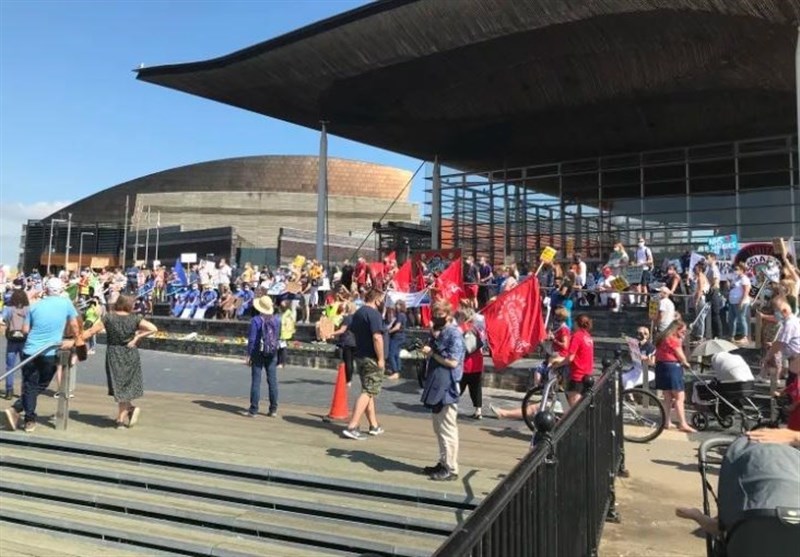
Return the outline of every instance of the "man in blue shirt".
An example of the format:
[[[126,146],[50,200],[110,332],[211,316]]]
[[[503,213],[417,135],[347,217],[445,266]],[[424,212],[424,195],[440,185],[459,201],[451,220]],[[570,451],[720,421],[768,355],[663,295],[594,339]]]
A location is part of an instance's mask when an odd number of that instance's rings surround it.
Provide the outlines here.
[[[23,329],[27,336],[23,351],[23,361],[43,350],[43,352],[22,367],[22,397],[16,401],[13,407],[6,409],[5,413],[10,429],[15,430],[18,425],[20,413],[24,411],[24,431],[31,432],[36,428],[36,408],[38,395],[49,385],[56,371],[58,363],[56,345],[61,344],[67,326],[71,336],[77,339],[76,343],[82,343],[76,310],[69,299],[61,296],[64,286],[62,280],[55,278],[49,278],[45,286],[46,297],[31,307]]]
[[[460,330],[452,321],[452,308],[447,301],[434,304],[432,311],[432,338],[428,345],[423,348],[423,353],[429,357],[428,368],[421,400],[424,405],[432,411],[433,427],[439,446],[439,462],[434,466],[424,468],[424,472],[434,481],[452,481],[458,478],[458,465],[457,461],[459,444],[457,423],[459,392],[459,382],[462,376],[465,351],[463,336]]]

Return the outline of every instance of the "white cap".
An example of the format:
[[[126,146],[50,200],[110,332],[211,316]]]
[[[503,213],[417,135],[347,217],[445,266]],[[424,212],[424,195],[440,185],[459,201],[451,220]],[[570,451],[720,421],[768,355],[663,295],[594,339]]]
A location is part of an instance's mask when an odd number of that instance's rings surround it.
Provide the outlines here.
[[[46,292],[50,295],[59,295],[63,291],[64,287],[63,281],[59,278],[53,277],[48,279],[45,285]]]

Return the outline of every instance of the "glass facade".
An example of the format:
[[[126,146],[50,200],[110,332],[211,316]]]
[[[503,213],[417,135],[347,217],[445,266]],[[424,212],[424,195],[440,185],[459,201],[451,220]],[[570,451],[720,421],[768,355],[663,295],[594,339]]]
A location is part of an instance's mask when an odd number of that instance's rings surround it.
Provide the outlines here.
[[[483,172],[466,173],[440,169],[440,242],[442,248],[461,247],[465,254],[484,255],[495,263],[512,260],[523,263],[535,262],[542,247],[549,245],[559,249],[561,257],[578,251],[591,260],[604,261],[617,240],[630,248],[642,234],[658,257],[676,257],[688,250],[704,250],[709,237],[736,233],[742,243],[800,236],[800,185],[796,136],[775,137],[654,151]],[[435,224],[436,220],[431,213],[432,182],[428,190],[428,215]]]

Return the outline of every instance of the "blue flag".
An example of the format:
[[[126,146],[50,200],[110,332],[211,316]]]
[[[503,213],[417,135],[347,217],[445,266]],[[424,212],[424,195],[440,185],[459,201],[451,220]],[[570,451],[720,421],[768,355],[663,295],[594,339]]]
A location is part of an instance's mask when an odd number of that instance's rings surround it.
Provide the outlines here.
[[[173,271],[183,287],[188,285],[188,279],[183,266],[180,259],[176,259],[175,266],[174,264]]]

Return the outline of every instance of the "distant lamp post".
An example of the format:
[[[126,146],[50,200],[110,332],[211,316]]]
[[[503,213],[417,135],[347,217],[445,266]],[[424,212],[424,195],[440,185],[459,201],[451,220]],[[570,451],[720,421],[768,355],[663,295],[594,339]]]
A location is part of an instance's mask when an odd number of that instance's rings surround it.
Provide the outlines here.
[[[82,261],[83,249],[83,244],[84,236],[94,236],[94,232],[81,232],[80,236],[79,249],[79,257],[78,268],[79,272],[83,265]]]
[[[51,259],[53,248],[53,233],[54,223],[58,222],[61,223],[68,222],[64,219],[60,219],[54,218],[50,220],[50,230],[48,250],[47,267],[46,274],[50,276],[51,266]]]

